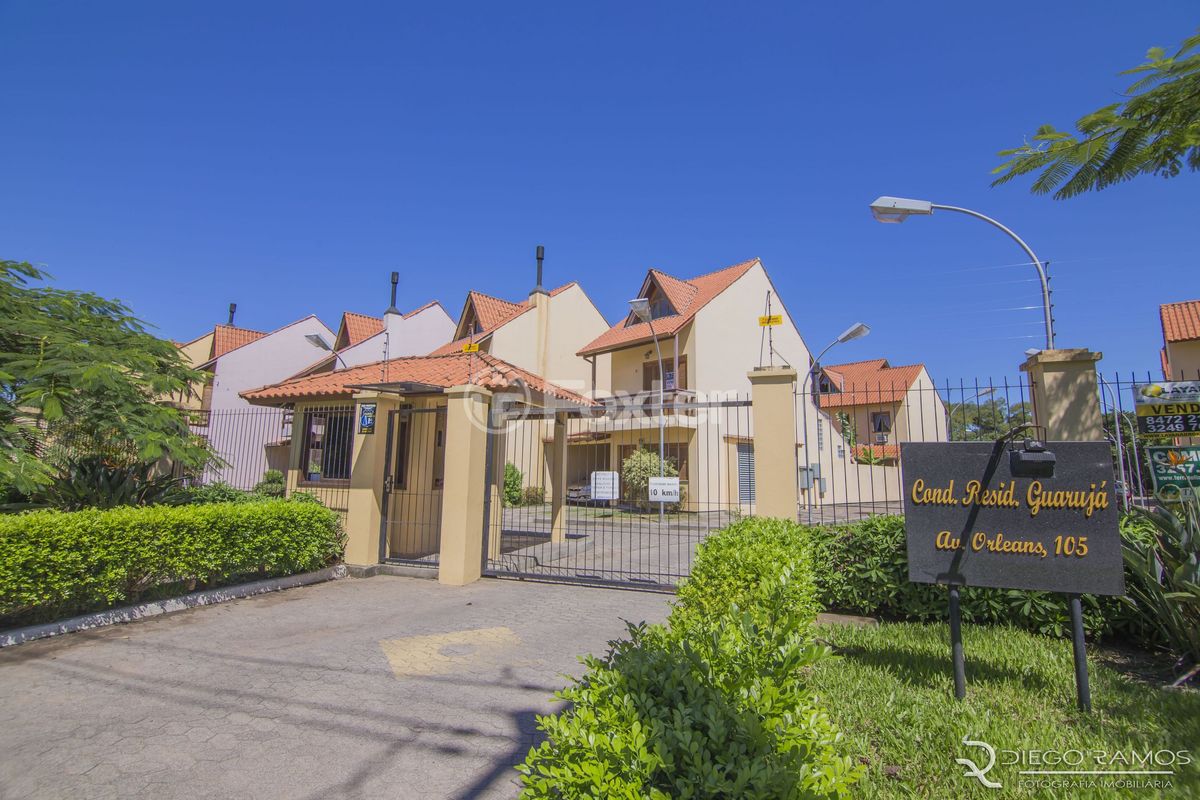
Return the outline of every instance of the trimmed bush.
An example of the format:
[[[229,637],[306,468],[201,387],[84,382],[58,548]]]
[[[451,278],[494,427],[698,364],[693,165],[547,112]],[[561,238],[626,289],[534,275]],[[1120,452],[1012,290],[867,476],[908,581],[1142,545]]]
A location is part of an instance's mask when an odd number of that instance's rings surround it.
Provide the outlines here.
[[[521,505],[523,476],[521,471],[512,462],[505,463],[504,474],[503,501],[504,506],[516,506]]]
[[[186,496],[186,502],[194,504],[237,503],[258,502],[264,499],[262,495],[236,488],[223,481],[219,481],[203,485],[190,487],[185,490]]]
[[[549,737],[521,765],[526,800],[557,798],[668,798],[677,797],[782,798],[846,796],[862,769],[838,751],[839,735],[808,685],[809,668],[830,654],[827,648],[814,644],[809,630],[816,611],[802,528],[790,522],[748,518],[712,536],[703,546],[666,626],[629,625],[629,639],[613,642],[605,658],[586,657],[587,674],[557,696],[571,705],[559,715],[538,718],[538,725]]]
[[[0,517],[0,627],[51,620],[136,600],[184,593],[198,586],[222,585],[247,577],[270,577],[320,569],[340,558],[343,544],[336,514],[319,504],[274,500],[253,503],[137,507],[71,512],[43,511]]]
[[[543,505],[546,501],[544,488],[539,486],[529,486],[524,488],[521,495],[521,504],[526,506],[533,505]]]
[[[286,477],[282,471],[274,469],[269,469],[264,472],[263,477],[254,487],[254,493],[267,497],[284,497],[286,493]]]
[[[948,609],[946,587],[909,582],[903,516],[877,516],[846,525],[814,527],[811,534],[813,573],[820,603],[828,608],[890,619],[924,622],[947,619]],[[1033,591],[966,587],[961,590],[961,609],[965,621],[992,624],[1008,624],[1045,635],[1062,636],[1069,628],[1068,600],[1064,595]],[[1084,595],[1083,600],[1085,629],[1096,638],[1116,632],[1134,635],[1135,613],[1115,598]],[[1124,536],[1132,535],[1127,519],[1122,522]]]

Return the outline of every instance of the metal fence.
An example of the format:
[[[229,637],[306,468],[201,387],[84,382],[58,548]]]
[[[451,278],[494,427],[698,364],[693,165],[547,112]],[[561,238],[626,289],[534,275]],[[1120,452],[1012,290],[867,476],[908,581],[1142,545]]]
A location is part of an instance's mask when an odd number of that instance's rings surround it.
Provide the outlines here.
[[[382,525],[380,545],[380,560],[434,567],[438,565],[440,551],[446,438],[446,406],[427,408],[406,408],[389,412],[387,420],[385,467],[383,476]]]
[[[754,510],[751,410],[748,395],[698,401],[678,398],[661,406],[642,398],[633,403],[593,410],[527,409],[497,414],[490,439],[490,470],[503,472],[502,489],[489,506],[485,571],[492,575],[607,583],[669,589],[689,574],[696,549],[709,533]],[[661,473],[679,478],[682,496],[677,504],[650,504],[647,495],[648,479]],[[607,500],[594,493],[593,475],[604,475],[615,496]],[[563,438],[559,455],[555,453],[555,427]]]
[[[991,441],[1032,420],[1032,388],[1027,378],[978,379],[935,382],[920,374],[915,380],[892,383],[817,380],[797,388],[795,403],[800,521],[809,524],[839,524],[881,514],[903,513],[901,443],[915,441]]]

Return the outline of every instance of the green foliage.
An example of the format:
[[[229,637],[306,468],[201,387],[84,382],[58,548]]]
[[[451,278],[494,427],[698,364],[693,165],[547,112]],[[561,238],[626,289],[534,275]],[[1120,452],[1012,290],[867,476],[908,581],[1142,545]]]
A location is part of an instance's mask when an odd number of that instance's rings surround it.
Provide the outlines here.
[[[503,503],[508,507],[521,505],[523,476],[521,472],[512,462],[505,463],[504,474]]]
[[[89,293],[53,289],[39,284],[48,276],[26,262],[0,261],[0,386],[0,489],[27,495],[50,484],[63,462],[47,457],[47,450],[60,449],[63,442],[72,443],[74,455],[105,455],[116,446],[128,448],[136,462],[150,462],[165,457],[189,467],[201,467],[211,457],[205,444],[190,432],[181,412],[160,402],[162,398],[182,392],[200,375],[186,366],[174,344],[151,335],[125,305]],[[78,449],[86,441],[93,449]]]
[[[185,490],[186,502],[193,504],[235,503],[256,502],[263,500],[264,496],[238,489],[223,481],[218,481],[213,483],[191,487]]]
[[[283,497],[286,492],[286,479],[282,471],[274,469],[269,469],[264,472],[263,478],[254,486],[253,493],[267,497]]]
[[[160,472],[157,463],[137,463],[126,465],[110,462],[103,457],[93,455],[71,460],[52,483],[37,489],[22,501],[2,506],[0,510],[10,511],[44,508],[72,511],[88,508],[107,508],[164,504],[177,504],[186,501],[187,495],[180,478]]]
[[[571,705],[559,715],[538,718],[548,739],[530,752],[521,767],[525,798],[813,798],[846,796],[862,769],[838,752],[839,735],[808,685],[808,672],[829,653],[811,640],[810,628],[815,609],[804,547],[796,545],[804,533],[793,523],[753,518],[712,536],[705,544],[666,626],[629,625],[629,639],[612,642],[605,658],[586,657],[587,674],[557,696]]]
[[[872,446],[865,446],[853,459],[858,463],[868,465],[876,465],[884,463],[887,459],[881,454],[877,454]]]
[[[1000,758],[988,777],[1004,784],[999,790],[987,787],[955,765],[955,757],[974,758],[983,767],[982,751],[961,745],[964,738],[987,741],[997,749],[1047,749],[1093,753],[1176,751],[1200,741],[1200,692],[1162,690],[1154,678],[1150,686],[1126,675],[1132,665],[1138,673],[1157,673],[1156,664],[1121,658],[1113,669],[1103,661],[1104,651],[1089,647],[1089,666],[1094,712],[1077,711],[1070,639],[1045,637],[1006,626],[963,626],[967,681],[966,699],[955,700],[946,624],[884,623],[877,626],[832,625],[820,627],[819,634],[839,657],[819,662],[809,679],[844,738],[846,748],[867,764],[866,776],[853,787],[854,797],[866,800],[914,800],[918,799],[993,800],[1152,798],[1200,798],[1200,762],[1180,767],[1170,786],[1122,789],[1103,785],[1038,789],[1023,785],[1018,770],[1038,767]]]
[[[1200,664],[1200,508],[1194,499],[1181,505],[1178,513],[1166,508],[1136,512],[1149,526],[1146,537],[1126,537],[1124,552],[1126,571],[1126,601],[1169,650],[1190,665]]]
[[[951,441],[994,441],[1021,424],[1032,421],[1032,412],[1028,403],[1009,404],[1006,398],[1001,396],[983,400],[972,400],[950,404],[947,411]]]
[[[645,510],[651,506],[648,500],[649,478],[660,476],[660,459],[657,453],[645,448],[637,448],[622,463],[622,481],[628,498],[638,507]],[[670,458],[661,459],[661,475],[665,477],[678,477],[678,468]],[[667,504],[667,510],[678,510],[680,504]]]
[[[521,504],[526,506],[531,505],[543,505],[546,501],[544,488],[540,486],[530,486],[524,488],[521,494]]]
[[[1016,177],[1040,171],[1032,186],[1033,193],[1044,194],[1056,189],[1055,199],[1064,199],[1148,174],[1175,177],[1183,170],[1200,171],[1200,33],[1187,38],[1176,53],[1168,57],[1161,48],[1149,49],[1145,63],[1120,74],[1138,76],[1137,81],[1126,90],[1127,100],[1105,106],[1077,120],[1077,135],[1057,130],[1051,125],[1041,125],[1031,143],[999,153],[1009,159],[993,171],[1001,174],[992,185],[1004,184]]]
[[[845,441],[847,446],[852,449],[857,443],[857,433],[856,428],[850,414],[846,412],[837,412],[835,417],[839,425],[842,436]]]
[[[811,531],[813,573],[822,606],[893,620],[930,621],[947,619],[947,596],[945,586],[909,582],[903,516],[876,516],[848,525],[813,527]],[[961,611],[965,621],[992,624],[1008,624],[1048,635],[1062,636],[1069,627],[1069,609],[1065,596],[1047,592],[965,587],[961,592]],[[1131,616],[1115,598],[1083,596],[1085,628],[1094,636],[1131,631]]]
[[[71,512],[43,511],[0,517],[0,624],[23,624],[54,619],[138,599],[145,593],[180,594],[199,584],[218,585],[246,576],[275,576],[321,569],[341,556],[342,546],[335,513],[318,504],[275,500],[256,503],[135,507]]]

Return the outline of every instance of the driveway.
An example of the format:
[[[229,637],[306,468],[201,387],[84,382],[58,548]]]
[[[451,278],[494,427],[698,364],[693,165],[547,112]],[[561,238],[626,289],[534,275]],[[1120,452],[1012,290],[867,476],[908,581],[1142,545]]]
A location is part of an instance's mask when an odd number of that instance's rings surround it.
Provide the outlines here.
[[[670,595],[489,579],[460,589],[414,578],[378,576],[370,579],[347,579],[0,650],[0,798],[24,798],[442,798],[513,798],[519,790],[513,769],[536,740],[534,715],[557,708],[551,694],[565,684],[564,673],[579,674],[578,654],[604,651],[607,641],[624,633],[623,621],[662,620]]]

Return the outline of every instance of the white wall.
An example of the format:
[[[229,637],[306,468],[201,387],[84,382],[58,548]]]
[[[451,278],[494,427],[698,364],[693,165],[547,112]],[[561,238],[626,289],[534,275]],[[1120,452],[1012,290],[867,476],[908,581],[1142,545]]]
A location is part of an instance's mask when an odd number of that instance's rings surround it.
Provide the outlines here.
[[[384,314],[385,331],[368,338],[340,352],[337,367],[358,365],[384,360],[386,342],[388,358],[425,355],[452,339],[456,325],[439,303],[407,318],[399,314]]]

